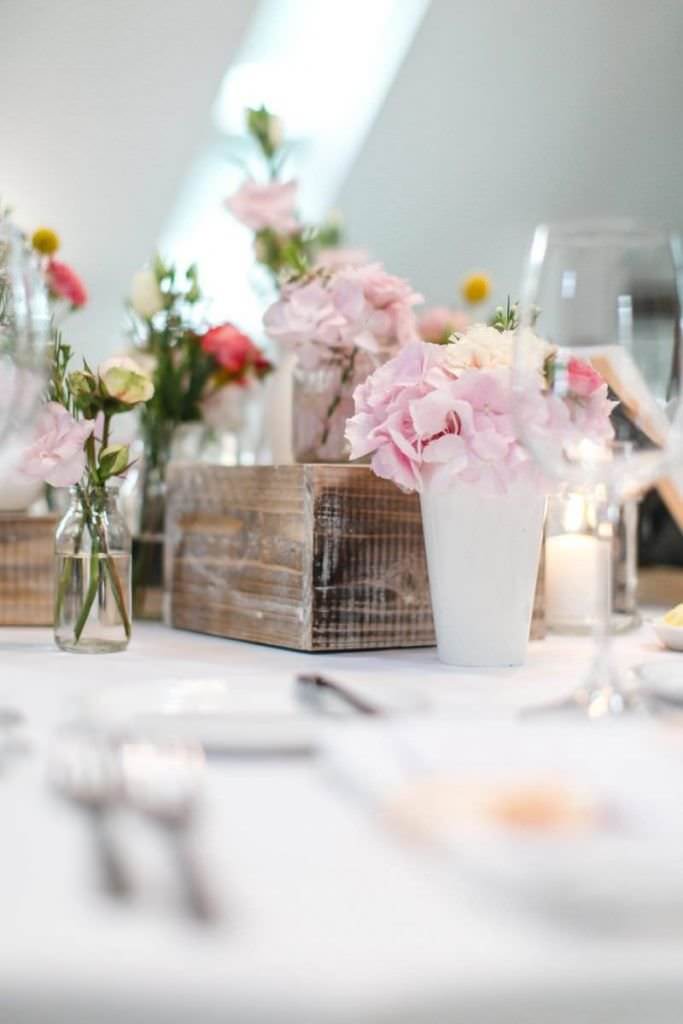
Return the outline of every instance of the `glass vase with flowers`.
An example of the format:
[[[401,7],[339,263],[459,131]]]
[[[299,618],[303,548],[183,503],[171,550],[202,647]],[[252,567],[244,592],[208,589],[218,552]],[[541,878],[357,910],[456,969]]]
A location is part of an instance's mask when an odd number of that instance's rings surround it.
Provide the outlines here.
[[[83,369],[69,372],[71,349],[56,335],[47,400],[40,413],[34,439],[22,455],[22,470],[27,476],[40,479],[55,487],[71,486],[71,504],[57,528],[55,545],[56,565],[54,629],[57,645],[67,651],[97,653],[121,650],[127,646],[131,632],[130,595],[130,537],[116,506],[116,481],[124,475],[130,464],[128,445],[114,443],[110,435],[113,416],[145,404],[153,395],[153,382],[132,359],[123,357],[108,360],[93,371],[84,360]]]

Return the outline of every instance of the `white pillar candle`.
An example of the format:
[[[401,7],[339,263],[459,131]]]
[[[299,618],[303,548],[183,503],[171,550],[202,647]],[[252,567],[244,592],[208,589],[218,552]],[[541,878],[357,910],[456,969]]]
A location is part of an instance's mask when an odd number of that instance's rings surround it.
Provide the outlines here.
[[[592,536],[580,533],[567,533],[548,537],[545,546],[545,580],[546,618],[549,627],[589,626],[594,624],[607,570],[609,553],[607,544]]]

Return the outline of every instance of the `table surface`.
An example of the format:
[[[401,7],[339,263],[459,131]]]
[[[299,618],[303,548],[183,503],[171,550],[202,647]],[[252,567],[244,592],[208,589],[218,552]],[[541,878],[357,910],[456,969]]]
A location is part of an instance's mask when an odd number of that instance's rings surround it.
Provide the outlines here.
[[[146,624],[137,626],[129,651],[112,656],[78,656],[56,651],[49,630],[0,629],[0,704],[16,705],[26,713],[35,739],[32,752],[11,761],[0,777],[0,804],[4,817],[0,843],[0,1020],[2,1024],[164,1022],[168,1024],[287,1021],[299,1024],[337,1022],[522,1022],[679,1022],[683,1005],[680,934],[642,935],[637,928],[614,934],[549,921],[516,902],[474,889],[453,865],[397,840],[358,799],[328,777],[319,758],[222,758],[209,761],[203,821],[204,850],[225,905],[225,919],[212,929],[194,925],[171,905],[164,885],[165,851],[133,822],[125,823],[130,841],[137,842],[150,889],[140,907],[112,905],[95,891],[87,822],[46,784],[46,755],[50,737],[81,695],[109,686],[181,676],[246,681],[290,691],[294,672],[316,668],[331,675],[387,687],[408,684],[426,694],[439,714],[471,722],[486,743],[486,715],[514,715],[519,707],[570,690],[591,653],[586,639],[551,637],[531,645],[524,668],[495,671],[456,670],[440,664],[433,649],[313,656],[227,641]],[[648,625],[618,641],[623,664],[675,656],[659,650]]]

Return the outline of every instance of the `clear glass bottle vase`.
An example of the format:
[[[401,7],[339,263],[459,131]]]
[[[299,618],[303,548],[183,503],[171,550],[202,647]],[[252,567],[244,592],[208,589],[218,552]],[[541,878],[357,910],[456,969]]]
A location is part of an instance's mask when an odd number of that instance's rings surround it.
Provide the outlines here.
[[[70,489],[70,504],[57,528],[55,540],[56,569],[54,630],[56,643],[63,650],[80,653],[105,653],[124,650],[129,642],[131,630],[131,537],[118,505],[118,487],[110,483],[107,487],[89,488],[78,485]]]
[[[364,351],[355,348],[350,351],[310,369],[295,365],[293,375],[292,428],[292,444],[294,460],[300,463],[334,463],[348,461],[348,447],[345,437],[346,420],[354,413],[353,394],[356,388],[378,366],[378,360]]]

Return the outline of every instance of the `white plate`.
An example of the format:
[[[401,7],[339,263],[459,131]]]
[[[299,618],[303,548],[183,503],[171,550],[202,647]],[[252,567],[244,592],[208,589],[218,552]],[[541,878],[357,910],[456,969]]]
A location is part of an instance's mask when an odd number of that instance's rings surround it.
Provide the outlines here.
[[[390,813],[397,797],[416,780],[452,780],[459,785],[493,785],[503,792],[521,786],[558,785],[590,797],[596,808],[595,825],[573,834],[529,829],[520,831],[457,817],[450,821],[433,818],[432,840],[451,854],[454,867],[478,882],[494,899],[506,894],[528,906],[567,918],[590,920],[607,929],[647,918],[656,927],[665,922],[683,925],[683,759],[679,745],[649,719],[599,724],[567,721],[537,723],[469,722],[435,719],[409,723],[391,723],[378,732],[360,724],[324,737],[329,769],[376,805],[384,822],[398,819]]]
[[[81,698],[75,711],[78,715],[111,732],[123,732],[156,740],[168,740],[201,744],[209,753],[272,754],[290,754],[309,753],[315,749],[318,721],[295,704],[282,683],[275,685],[269,680],[250,678],[248,683],[230,683],[220,679],[174,679],[131,684],[123,683],[109,686]]]
[[[653,621],[652,625],[661,643],[666,647],[672,650],[679,651],[683,651],[683,627],[669,625],[661,618]]]

